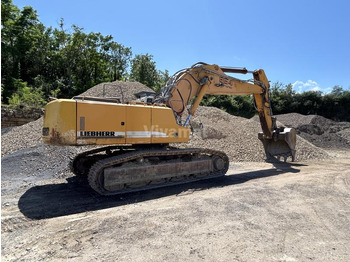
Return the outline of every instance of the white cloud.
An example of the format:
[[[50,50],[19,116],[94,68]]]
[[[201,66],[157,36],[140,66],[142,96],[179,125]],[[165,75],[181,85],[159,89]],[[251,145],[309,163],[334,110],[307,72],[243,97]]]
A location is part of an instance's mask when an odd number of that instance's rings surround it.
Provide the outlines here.
[[[331,93],[332,89],[333,91],[333,87],[328,87],[326,88],[325,88],[322,90],[324,94],[328,94]]]
[[[312,80],[308,80],[305,82],[300,81],[298,80],[292,84],[293,88],[296,92],[301,93],[307,91],[322,91],[320,87],[317,82]]]

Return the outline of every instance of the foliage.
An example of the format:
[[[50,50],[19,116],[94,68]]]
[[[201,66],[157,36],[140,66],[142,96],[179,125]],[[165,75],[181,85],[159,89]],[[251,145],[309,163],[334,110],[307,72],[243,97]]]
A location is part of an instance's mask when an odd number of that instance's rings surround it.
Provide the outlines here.
[[[328,94],[327,94],[323,97],[322,104],[320,107],[320,114],[326,117],[326,118],[330,118],[339,121],[350,121],[350,91],[344,90],[342,87],[338,86],[334,86],[332,92]]]
[[[36,108],[40,108],[41,107],[45,104],[45,100],[43,98],[43,94],[41,90],[37,88],[34,88],[28,87],[26,82],[23,82],[16,80],[14,82],[17,89],[17,92],[12,94],[12,95],[9,99],[9,105],[12,107],[16,108],[24,106]]]
[[[155,87],[153,89],[157,92],[163,87],[165,86],[170,77],[169,72],[170,71],[166,70],[164,72],[160,70],[158,70],[157,79]]]
[[[291,84],[287,84],[284,88],[282,83],[278,82],[275,82],[270,89],[270,97],[272,105],[272,108],[273,112],[278,112],[282,114],[295,111],[296,106],[294,98],[295,98],[296,94],[296,92],[292,89],[292,85]]]
[[[110,77],[113,81],[120,80],[126,80],[127,70],[129,66],[132,53],[131,48],[127,47],[125,47],[122,45],[115,42],[111,42],[108,47],[110,51],[106,53],[107,57],[109,61],[109,66],[108,70],[111,75],[111,77]]]
[[[274,115],[275,114],[281,114],[295,112],[306,115],[313,114],[321,115],[327,118],[339,121],[350,121],[350,91],[345,90],[339,86],[334,86],[332,92],[328,94],[324,94],[319,91],[309,91],[301,93],[297,93],[292,90],[291,84],[285,86],[278,82],[271,87],[271,102]]]
[[[134,59],[132,59],[131,64],[132,62],[131,70],[130,79],[134,81],[137,81],[149,87],[154,88],[155,88],[156,84],[157,84],[158,76],[156,68],[156,64],[154,60],[152,55],[147,54],[145,55],[136,55]]]
[[[46,27],[39,21],[36,11],[31,7],[27,6],[20,10],[9,0],[2,0],[2,7],[1,54],[2,84],[2,102],[7,103],[11,99],[12,103],[22,90],[18,90],[18,82],[24,82],[34,90],[39,90],[44,99],[59,93],[61,97],[69,98],[82,92],[99,83],[120,80],[129,80],[129,71],[131,63],[133,60],[132,77],[153,88],[159,87],[164,79],[163,73],[156,70],[156,66],[151,55],[138,55],[132,60],[132,52],[130,47],[126,47],[114,41],[112,36],[93,32],[87,33],[80,27],[73,25],[69,32],[65,27],[63,18],[61,19],[59,28]]]
[[[203,97],[202,105],[209,106],[213,106],[221,109],[231,114],[244,117],[249,118],[253,117],[255,115],[256,111],[253,104],[253,100],[252,96],[232,96],[218,95],[220,96],[214,95],[207,95]]]
[[[321,115],[327,118],[339,121],[350,121],[350,91],[345,90],[339,86],[335,86],[330,94],[324,94],[318,91],[309,91],[301,93],[296,93],[292,88],[292,84],[284,85],[278,81],[272,85],[270,92],[270,96],[272,108],[274,114],[282,114],[294,112],[306,115],[311,114]],[[248,118],[252,117],[256,114],[256,110],[253,104],[253,98],[250,96],[220,96],[206,95],[201,103],[204,105],[217,107],[231,114]]]

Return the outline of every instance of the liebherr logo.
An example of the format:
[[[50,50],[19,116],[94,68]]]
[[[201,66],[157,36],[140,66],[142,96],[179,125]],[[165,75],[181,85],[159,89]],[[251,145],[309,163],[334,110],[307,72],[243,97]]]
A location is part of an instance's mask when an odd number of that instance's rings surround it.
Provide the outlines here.
[[[97,138],[108,137],[117,138],[124,137],[124,132],[106,131],[79,131],[77,135],[79,136],[77,137],[92,137]]]

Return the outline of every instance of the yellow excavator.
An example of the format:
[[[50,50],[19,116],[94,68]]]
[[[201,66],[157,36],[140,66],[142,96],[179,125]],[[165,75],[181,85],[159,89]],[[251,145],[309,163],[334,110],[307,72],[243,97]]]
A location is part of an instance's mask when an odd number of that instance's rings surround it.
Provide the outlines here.
[[[253,95],[263,132],[258,134],[258,138],[262,141],[267,158],[279,161],[281,157],[286,161],[288,157],[295,159],[296,132],[292,128],[276,127],[276,120],[272,115],[271,105],[269,97],[269,83],[263,70],[249,71],[245,68],[221,67],[217,65],[211,65],[199,62],[191,67],[179,71],[172,76],[164,87],[157,93],[145,92],[139,95],[139,99],[134,101],[125,103],[116,98],[78,97],[71,99],[56,99],[48,103],[46,107],[42,133],[44,143],[63,146],[92,145],[105,145],[77,155],[71,162],[71,170],[78,176],[87,177],[90,187],[102,195],[111,195],[224,176],[229,166],[229,159],[224,152],[211,149],[193,148],[176,148],[172,144],[188,142],[191,131],[190,127],[191,119],[203,98],[205,94],[218,95]],[[243,74],[252,73],[254,79],[248,80],[241,80],[234,77],[230,73]]]

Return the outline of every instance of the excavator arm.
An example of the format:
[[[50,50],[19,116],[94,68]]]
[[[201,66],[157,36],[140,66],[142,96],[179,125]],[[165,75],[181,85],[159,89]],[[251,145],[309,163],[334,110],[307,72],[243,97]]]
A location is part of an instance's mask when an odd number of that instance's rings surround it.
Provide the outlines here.
[[[191,67],[177,72],[168,82],[155,99],[156,102],[166,103],[173,111],[179,123],[181,118],[187,111],[188,115],[183,125],[187,126],[191,118],[195,113],[205,94],[218,95],[253,95],[263,132],[258,134],[258,138],[262,141],[268,159],[276,157],[278,158],[283,157],[285,161],[290,155],[295,161],[295,156],[296,134],[294,129],[281,127],[276,127],[276,118],[272,116],[271,105],[269,95],[269,82],[263,70],[261,69],[253,71],[249,71],[245,68],[220,67],[217,65],[210,65],[203,63],[197,63]],[[243,74],[252,73],[254,79],[246,80],[241,80],[225,73],[236,73]]]

